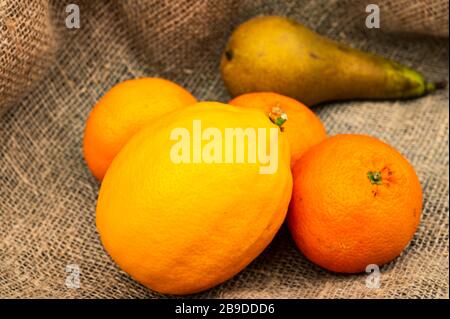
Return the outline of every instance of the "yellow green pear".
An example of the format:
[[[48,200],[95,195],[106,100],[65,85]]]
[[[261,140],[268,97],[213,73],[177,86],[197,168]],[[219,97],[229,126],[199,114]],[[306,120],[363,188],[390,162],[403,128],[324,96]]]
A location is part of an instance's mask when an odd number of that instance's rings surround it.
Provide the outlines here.
[[[394,99],[420,96],[435,89],[435,84],[427,82],[421,74],[398,63],[373,54],[360,51],[321,36],[295,21],[280,16],[265,16],[254,18],[240,25],[232,34],[222,56],[221,63],[221,73],[226,86],[232,96],[250,92],[272,91],[292,97],[308,105],[312,105],[328,101],[355,99]]]

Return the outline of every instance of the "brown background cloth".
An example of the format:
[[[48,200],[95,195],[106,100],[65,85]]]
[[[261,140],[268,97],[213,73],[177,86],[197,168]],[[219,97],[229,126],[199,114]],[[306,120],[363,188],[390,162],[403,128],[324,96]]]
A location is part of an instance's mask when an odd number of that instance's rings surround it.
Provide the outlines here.
[[[220,54],[232,29],[245,20],[260,14],[276,14],[288,16],[327,36],[362,49],[373,51],[416,68],[433,81],[448,80],[448,1],[378,1],[381,9],[381,29],[365,29],[365,7],[372,1],[233,1],[76,1],[81,10],[81,29],[68,29],[64,26],[66,1],[32,0],[28,1],[0,0],[0,109],[3,115],[0,119],[0,297],[125,298],[165,297],[138,284],[116,266],[102,248],[95,227],[95,207],[99,185],[87,169],[82,156],[82,139],[85,120],[95,102],[111,87],[122,80],[144,76],[161,76],[175,81],[191,90],[200,100],[229,100],[218,70]],[[366,101],[333,103],[313,108],[324,122],[330,135],[341,133],[361,133],[373,135],[387,142],[404,154],[417,170],[424,192],[424,206],[422,220],[414,239],[401,256],[381,269],[381,287],[376,289],[365,288],[366,275],[337,275],[321,269],[308,262],[296,248],[284,225],[269,247],[245,270],[226,283],[192,297],[233,298],[245,297],[254,298],[449,298],[448,185],[448,122],[449,116],[448,87],[423,98],[403,101]],[[65,284],[68,264],[78,264],[81,272],[79,289],[69,289]]]

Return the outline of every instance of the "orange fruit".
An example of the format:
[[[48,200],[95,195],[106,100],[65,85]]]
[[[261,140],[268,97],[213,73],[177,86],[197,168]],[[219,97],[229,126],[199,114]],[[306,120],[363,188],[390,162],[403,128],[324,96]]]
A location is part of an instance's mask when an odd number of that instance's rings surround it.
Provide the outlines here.
[[[130,137],[152,120],[168,112],[196,103],[196,99],[185,89],[173,82],[159,78],[140,78],[122,82],[114,86],[100,99],[93,109],[88,118],[84,134],[83,149],[85,159],[90,170],[97,179],[101,180],[113,159]]]
[[[296,100],[276,93],[268,92],[258,92],[254,93],[249,93],[241,95],[231,100],[229,104],[242,107],[255,108],[260,109],[269,114],[275,108],[280,107],[287,115],[287,120],[283,125],[284,130],[288,138],[291,151],[291,164],[293,165],[302,155],[306,151],[312,146],[317,144],[326,138],[326,131],[321,121],[308,107]]]
[[[288,220],[288,224],[294,240],[299,248],[307,258],[319,266],[335,272],[354,273],[365,271],[366,267],[371,264],[382,265],[392,260],[400,254],[411,240],[419,223],[422,209],[422,192],[418,178],[413,168],[401,154],[390,146],[373,137],[347,134],[334,136],[313,147],[298,161],[293,169],[294,185]]]
[[[205,290],[230,278],[241,270],[263,251],[272,239],[285,218],[292,190],[289,146],[285,135],[261,111],[234,107],[216,102],[202,102],[160,117],[133,136],[114,159],[103,180],[99,194],[96,215],[97,228],[103,245],[114,261],[125,271],[142,284],[156,291],[173,294],[186,294]],[[244,141],[236,136],[232,139],[228,133],[228,129],[264,130],[265,134],[255,134],[270,155],[277,168],[271,172],[262,173],[261,168],[270,163],[257,156],[255,161],[250,160],[257,150],[249,146],[250,139]],[[244,146],[231,148],[232,154],[228,146],[233,144]],[[188,142],[181,144],[181,138]]]

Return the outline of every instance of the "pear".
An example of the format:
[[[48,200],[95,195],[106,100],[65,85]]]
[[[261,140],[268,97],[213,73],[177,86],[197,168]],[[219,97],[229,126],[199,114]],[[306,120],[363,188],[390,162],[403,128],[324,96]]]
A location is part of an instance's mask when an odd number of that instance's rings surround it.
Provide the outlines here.
[[[362,52],[319,35],[301,24],[283,17],[275,16],[255,17],[241,25],[232,33],[221,59],[221,72],[225,85],[232,96],[250,92],[271,91],[292,97],[308,105],[312,105],[328,101],[355,99],[396,99],[420,96],[436,89],[436,85],[425,81],[423,75],[398,63],[370,53]]]

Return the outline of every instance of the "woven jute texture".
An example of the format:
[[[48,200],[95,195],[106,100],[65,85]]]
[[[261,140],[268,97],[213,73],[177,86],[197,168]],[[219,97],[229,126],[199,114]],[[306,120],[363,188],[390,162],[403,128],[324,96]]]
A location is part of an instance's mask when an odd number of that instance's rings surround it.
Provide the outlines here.
[[[34,1],[25,6],[15,1],[0,1],[0,115],[10,106],[18,102],[17,98],[22,96],[38,81],[42,78],[54,59],[54,55],[57,41],[51,25],[49,14],[50,13],[48,3],[44,1]]]
[[[218,69],[220,54],[232,29],[245,20],[260,14],[279,14],[295,19],[320,33],[358,48],[375,52],[416,68],[433,81],[448,80],[448,1],[380,1],[381,29],[365,28],[366,6],[372,1],[264,1],[137,1],[74,1],[80,6],[81,29],[65,28],[65,1],[32,0],[28,1],[0,0],[0,108],[4,110],[0,122],[0,297],[117,298],[146,298],[165,297],[138,284],[116,266],[103,249],[95,228],[95,208],[99,185],[87,169],[82,156],[82,139],[85,121],[95,102],[111,87],[122,80],[144,76],[161,76],[175,81],[189,89],[201,100],[227,101],[229,97],[222,83]],[[238,275],[221,285],[191,297],[232,298],[448,298],[449,270],[448,250],[449,120],[448,87],[423,98],[403,101],[365,101],[333,103],[313,108],[324,122],[330,135],[341,133],[362,133],[376,136],[398,149],[415,167],[424,190],[424,205],[422,221],[412,242],[400,257],[381,268],[381,288],[371,289],[365,286],[367,275],[337,275],[321,269],[308,262],[296,248],[284,225],[264,253]],[[66,287],[67,265],[77,264],[80,270],[80,288]]]

